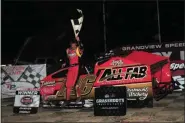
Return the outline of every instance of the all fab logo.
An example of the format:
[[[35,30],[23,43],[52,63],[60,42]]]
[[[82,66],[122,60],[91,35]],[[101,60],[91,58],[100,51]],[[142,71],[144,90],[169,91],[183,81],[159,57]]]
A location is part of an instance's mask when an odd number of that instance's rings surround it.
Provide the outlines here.
[[[99,74],[100,73],[97,79],[98,80],[100,81],[97,83],[108,84],[108,83],[115,84],[128,83],[136,81],[137,82],[141,82],[142,80],[142,82],[146,80],[147,82],[150,78],[151,77],[146,75],[149,75],[148,67],[145,65],[143,66],[126,67],[118,67],[114,68],[106,69],[99,70]]]

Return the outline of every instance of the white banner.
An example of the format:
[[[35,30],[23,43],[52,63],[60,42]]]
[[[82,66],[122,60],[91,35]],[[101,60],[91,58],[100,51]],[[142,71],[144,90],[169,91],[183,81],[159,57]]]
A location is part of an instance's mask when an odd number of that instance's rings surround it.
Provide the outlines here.
[[[30,103],[32,104],[29,104],[29,107],[39,107],[40,100],[40,96],[38,95],[26,95],[28,96],[22,95],[16,95],[15,98],[14,107],[27,107],[28,106],[28,103]],[[28,102],[29,100],[30,102]],[[28,99],[29,98],[31,99]]]
[[[29,88],[25,89],[20,89],[16,90],[16,92],[13,111],[15,113],[36,113],[38,112],[38,108],[40,103],[40,95],[39,90],[38,88],[34,89],[35,88],[30,89],[32,88]]]
[[[15,91],[19,88],[39,88],[40,86],[40,80],[42,80],[45,76],[46,78],[46,66],[45,64],[42,64],[38,65],[25,65],[9,66],[5,66],[1,67],[1,98],[8,98],[15,97]]]

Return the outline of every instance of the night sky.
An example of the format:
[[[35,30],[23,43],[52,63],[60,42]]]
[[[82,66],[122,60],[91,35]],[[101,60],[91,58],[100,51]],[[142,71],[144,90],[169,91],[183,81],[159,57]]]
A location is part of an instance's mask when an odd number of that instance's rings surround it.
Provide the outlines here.
[[[69,41],[75,37],[71,25],[70,18],[78,18],[78,14],[76,11],[77,7],[82,10],[84,14],[84,21],[82,29],[80,33],[80,38],[84,44],[85,48],[85,58],[90,59],[93,55],[104,51],[103,31],[102,2],[76,2],[78,3],[70,2],[33,2],[25,1],[15,2],[7,1],[2,3],[2,64],[12,63],[25,41],[30,37],[30,41],[25,47],[19,60],[28,61],[34,61],[36,57],[63,57],[65,54],[65,50],[68,46]],[[155,37],[158,33],[156,1],[151,2],[107,2],[106,5],[107,39],[107,48],[110,49],[124,45],[135,44],[141,44],[154,43],[159,41]],[[161,25],[161,34],[163,42],[177,41],[182,41],[184,38],[184,2],[160,2],[159,4]]]

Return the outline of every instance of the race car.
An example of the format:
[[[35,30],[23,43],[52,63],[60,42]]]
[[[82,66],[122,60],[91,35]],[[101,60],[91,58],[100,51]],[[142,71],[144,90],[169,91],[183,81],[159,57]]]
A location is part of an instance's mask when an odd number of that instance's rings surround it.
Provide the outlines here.
[[[160,56],[146,52],[140,51],[132,51],[124,54],[114,54],[108,57],[103,57],[105,58],[100,59],[95,63],[93,71],[88,69],[90,68],[85,65],[80,66],[80,74],[77,83],[80,87],[81,91],[82,100],[89,99],[94,99],[94,90],[99,87],[106,86],[127,86],[127,95],[128,105],[132,106],[133,105],[142,105],[150,107],[153,107],[153,99],[157,100],[157,101],[165,97],[165,96],[173,91],[173,84],[171,80],[170,63],[169,58],[167,57]],[[68,70],[68,66],[55,72],[49,75],[42,80],[41,81],[41,86],[40,91],[43,102],[57,102],[64,101],[66,97],[66,86],[65,88],[66,77]],[[76,95],[72,89],[71,100],[76,99]]]

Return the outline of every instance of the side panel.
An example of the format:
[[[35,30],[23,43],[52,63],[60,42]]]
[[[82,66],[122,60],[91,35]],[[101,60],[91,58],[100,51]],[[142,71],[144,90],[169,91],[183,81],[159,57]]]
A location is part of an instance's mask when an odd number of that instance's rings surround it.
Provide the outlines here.
[[[153,102],[153,95],[152,86],[152,82],[149,82],[145,83],[136,83],[130,84],[114,85],[115,86],[125,86],[127,87],[127,91],[128,105],[130,107],[136,107],[141,106],[148,105],[148,103]],[[87,76],[80,80],[83,80],[79,82],[82,93],[82,99],[94,99],[94,91],[96,87],[93,87],[93,79],[94,81],[96,77],[93,75],[89,75],[87,78]],[[65,89],[64,85],[62,89],[58,91],[56,95],[50,95],[48,99],[51,100],[59,100],[57,101],[65,100],[66,87]],[[75,92],[76,91],[72,90],[71,97],[71,99],[76,99]],[[87,81],[85,80],[90,79]]]
[[[148,104],[149,101],[153,101],[152,83],[150,80],[149,82],[141,83],[124,84],[116,85],[112,85],[115,86],[126,86],[127,88],[127,95],[130,106],[133,106],[133,104],[137,104],[137,106],[139,102]],[[94,99],[94,91],[96,87],[93,86],[93,84],[96,78],[96,76],[92,75],[89,75],[85,76],[81,76],[81,77],[78,82],[79,85],[81,89],[82,95],[82,99]],[[57,95],[52,95],[48,96],[49,98],[49,100],[65,100],[66,96],[65,98],[66,89],[65,86],[61,86],[63,87],[55,94]],[[71,99],[76,99],[75,92],[76,91],[72,90],[71,97]]]

